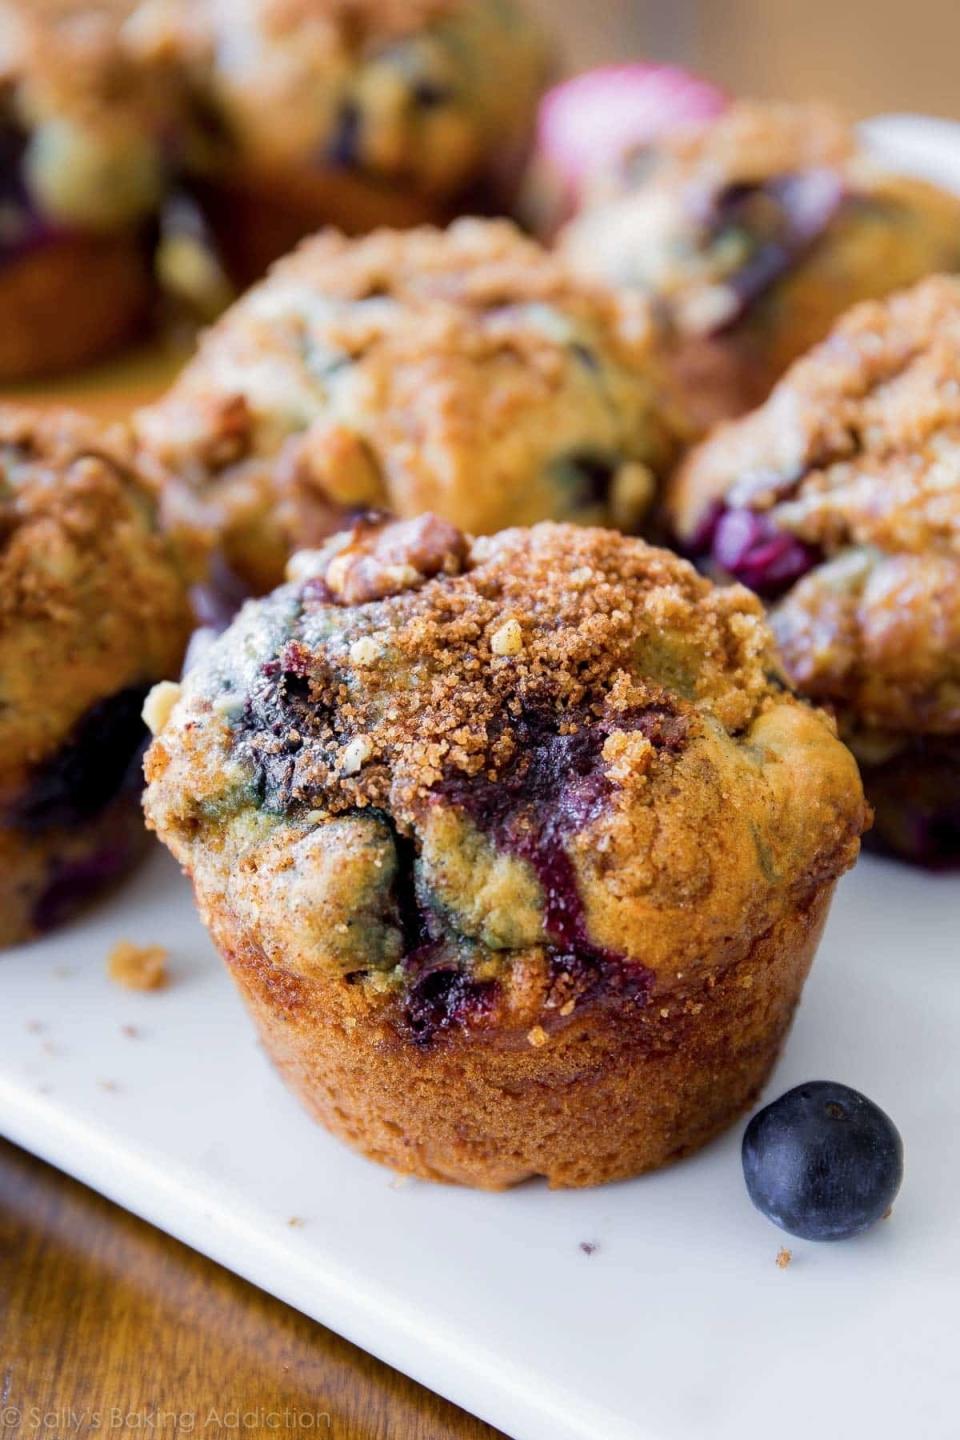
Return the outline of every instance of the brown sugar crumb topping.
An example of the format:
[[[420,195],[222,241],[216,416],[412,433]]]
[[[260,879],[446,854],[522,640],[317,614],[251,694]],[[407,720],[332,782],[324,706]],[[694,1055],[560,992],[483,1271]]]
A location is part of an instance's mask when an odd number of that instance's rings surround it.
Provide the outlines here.
[[[470,543],[450,527],[430,518],[373,529],[370,524],[313,579],[304,581],[286,638],[257,672],[232,738],[256,772],[256,786],[269,809],[309,808],[335,813],[372,805],[411,817],[438,784],[459,775],[492,783],[529,759],[549,734],[567,750],[583,749],[585,734],[595,735],[610,777],[640,784],[646,767],[681,751],[704,708],[732,733],[745,728],[779,689],[760,604],[740,588],[717,591],[677,557],[609,532],[545,525]],[[330,590],[368,596],[378,564],[394,575],[407,566],[417,578],[407,588],[353,608],[330,605]],[[290,608],[289,592],[281,592],[275,604]]]
[[[683,179],[696,190],[701,188],[718,189],[731,182],[754,183],[785,174],[817,168],[842,168],[855,156],[855,134],[839,112],[826,104],[771,103],[744,101],[731,106],[722,116],[707,125],[684,129],[669,137],[658,149],[669,169],[672,183]]]
[[[166,986],[169,978],[167,968],[168,951],[160,945],[139,946],[127,941],[120,941],[113,948],[108,957],[108,977],[115,983],[127,989],[146,991],[158,990]]]
[[[777,523],[830,553],[847,544],[872,545],[892,553],[920,553],[933,548],[960,553],[960,323],[960,283],[949,277],[934,277],[888,300],[857,305],[839,324],[829,338],[793,366],[765,406],[740,423],[725,429],[693,456],[680,480],[680,505],[723,492],[726,504],[777,510]]]

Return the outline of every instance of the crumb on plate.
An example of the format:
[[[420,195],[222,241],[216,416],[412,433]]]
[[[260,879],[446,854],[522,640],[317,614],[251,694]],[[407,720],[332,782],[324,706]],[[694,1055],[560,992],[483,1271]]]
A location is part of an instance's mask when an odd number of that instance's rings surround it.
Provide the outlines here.
[[[108,959],[108,976],[115,983],[129,989],[147,991],[163,988],[168,980],[167,964],[168,951],[160,945],[139,946],[127,941],[119,941],[110,952]]]

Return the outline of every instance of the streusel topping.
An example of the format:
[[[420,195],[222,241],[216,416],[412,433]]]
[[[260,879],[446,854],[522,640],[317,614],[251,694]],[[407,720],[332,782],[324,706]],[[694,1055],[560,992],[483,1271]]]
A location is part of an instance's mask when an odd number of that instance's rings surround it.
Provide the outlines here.
[[[562,264],[506,222],[462,221],[445,231],[379,232],[357,242],[329,232],[304,244],[214,327],[170,394],[135,420],[143,454],[190,490],[222,541],[228,560],[259,590],[276,583],[289,550],[318,543],[355,510],[378,506],[404,516],[434,511],[475,534],[541,519],[609,520],[634,529],[651,501],[655,471],[670,454],[674,423],[659,392],[648,306],[639,296],[620,297],[571,277]]]
[[[767,527],[797,538],[806,548],[805,572],[774,614],[790,668],[801,686],[850,708],[852,724],[874,728],[954,732],[960,724],[960,372],[960,281],[936,276],[884,302],[865,303],[848,314],[826,341],[793,366],[760,411],[720,431],[689,458],[677,479],[670,505],[680,535],[689,542],[717,509],[761,514]]]
[[[759,603],[742,588],[717,590],[678,557],[609,532],[548,524],[469,542],[429,517],[403,526],[360,525],[319,552],[295,558],[296,582],[249,606],[194,672],[148,754],[147,819],[193,875],[202,907],[241,910],[277,963],[304,971],[318,965],[379,974],[427,947],[468,966],[537,946],[604,974],[635,964],[638,995],[650,971],[690,961],[718,936],[761,933],[802,890],[849,865],[866,817],[854,764],[826,720],[785,691]],[[367,599],[345,604],[349,579],[359,572]]]
[[[51,752],[90,705],[125,687],[177,672],[191,622],[184,583],[168,543],[158,530],[155,497],[133,470],[118,441],[106,439],[82,416],[0,406],[0,749],[0,787]]]

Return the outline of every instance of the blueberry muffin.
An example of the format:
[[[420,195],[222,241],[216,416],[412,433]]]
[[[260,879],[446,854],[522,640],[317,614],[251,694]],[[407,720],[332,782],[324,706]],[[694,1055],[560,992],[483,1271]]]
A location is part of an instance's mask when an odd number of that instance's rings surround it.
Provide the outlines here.
[[[655,472],[671,453],[672,424],[658,392],[647,306],[640,296],[617,297],[570,276],[563,266],[507,222],[463,220],[444,231],[379,232],[355,242],[330,231],[308,242],[221,319],[167,396],[135,417],[143,461],[168,478],[170,499],[179,494],[197,525],[218,538],[227,564],[257,593],[279,583],[288,553],[333,534],[350,514],[375,506],[408,517],[431,510],[476,534],[552,518],[636,528],[651,501]]]
[[[937,276],[900,295],[854,308],[823,343],[791,368],[761,410],[721,429],[689,457],[677,476],[668,501],[674,530],[688,550],[708,558],[714,569],[748,584],[771,602],[773,623],[791,679],[802,691],[836,711],[842,731],[861,762],[868,794],[876,809],[875,841],[905,858],[932,865],[960,866],[960,281]]]
[[[366,521],[291,562],[292,581],[265,600],[249,602],[162,712],[147,760],[147,819],[192,878],[201,912],[280,1070],[318,1118],[362,1151],[404,1172],[496,1188],[541,1174],[553,1185],[587,1185],[635,1174],[695,1148],[731,1121],[762,1085],[788,1027],[825,918],[835,879],[854,862],[866,813],[855,763],[825,716],[793,698],[779,678],[760,604],[744,588],[716,589],[679,558],[613,532],[551,523],[475,541],[430,515],[385,526]]]
[[[167,146],[177,90],[161,57],[142,54],[130,27],[136,7],[133,0],[0,0],[0,383],[65,369],[98,357],[137,335],[148,319],[154,294],[151,249],[152,228],[167,179]]]
[[[677,381],[701,427],[758,405],[791,362],[824,336],[842,312],[857,301],[880,297],[936,271],[960,269],[960,200],[924,182],[880,173],[857,148],[855,135],[831,110],[812,105],[740,103],[707,125],[686,129],[627,156],[613,196],[588,209],[566,229],[561,248],[583,274],[638,287],[655,297],[661,306]]]
[[[246,284],[302,237],[328,223],[357,234],[382,225],[405,226],[446,219],[459,212],[509,209],[532,138],[537,101],[549,73],[543,35],[519,0],[230,0],[158,0],[152,23],[162,16],[189,62],[195,123],[192,158],[203,199],[233,271]]]
[[[143,849],[145,833],[139,812],[140,764],[146,731],[140,713],[150,686],[163,677],[177,674],[191,624],[179,568],[158,528],[151,493],[113,443],[107,443],[84,419],[64,412],[43,415],[10,406],[0,408],[0,944],[11,944],[51,928],[101,885],[122,873]]]

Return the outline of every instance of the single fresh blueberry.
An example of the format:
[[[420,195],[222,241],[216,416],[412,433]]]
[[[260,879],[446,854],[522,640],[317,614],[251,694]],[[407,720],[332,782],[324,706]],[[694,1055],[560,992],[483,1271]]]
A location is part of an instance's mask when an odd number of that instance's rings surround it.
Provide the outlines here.
[[[794,1088],[758,1112],[747,1125],[742,1144],[742,1165],[748,1193],[755,1206],[769,1219],[792,1235],[814,1242],[847,1239],[869,1228],[888,1212],[900,1188],[903,1171],[903,1148],[899,1132],[886,1114],[858,1091],[836,1082],[815,1081]]]

